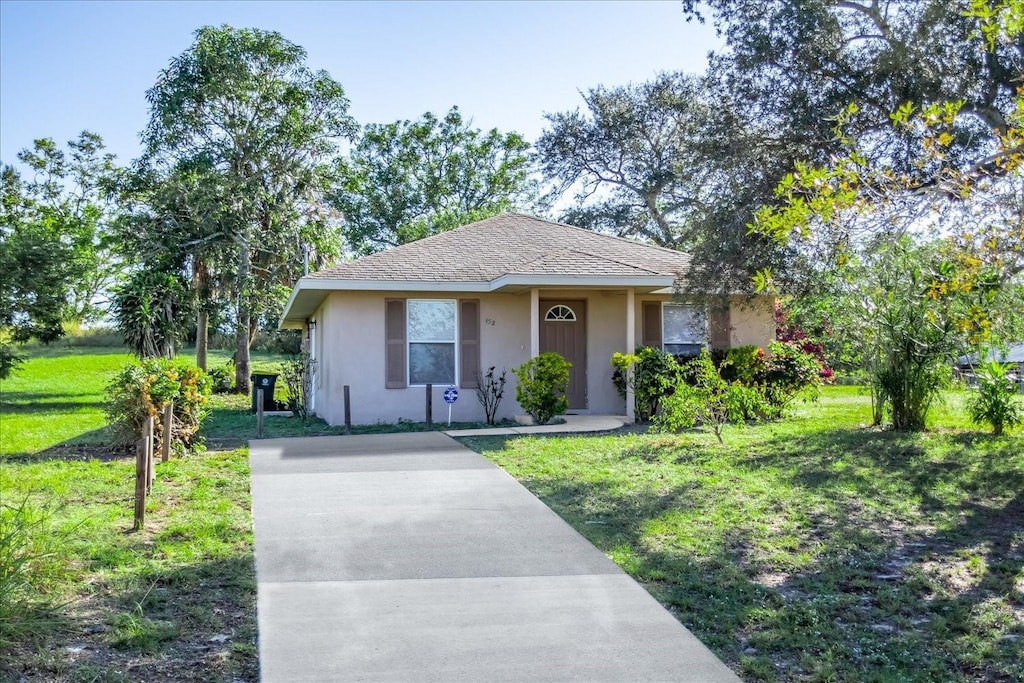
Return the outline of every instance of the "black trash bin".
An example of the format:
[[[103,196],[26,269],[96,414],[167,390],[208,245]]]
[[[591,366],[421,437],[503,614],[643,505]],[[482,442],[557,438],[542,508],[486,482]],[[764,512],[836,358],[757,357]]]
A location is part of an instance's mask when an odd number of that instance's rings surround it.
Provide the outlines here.
[[[263,401],[263,411],[272,411],[276,410],[276,403],[274,399],[274,395],[275,385],[278,374],[265,373],[255,373],[250,376],[251,381],[252,401],[252,412],[257,413],[257,393],[260,388],[264,391]]]

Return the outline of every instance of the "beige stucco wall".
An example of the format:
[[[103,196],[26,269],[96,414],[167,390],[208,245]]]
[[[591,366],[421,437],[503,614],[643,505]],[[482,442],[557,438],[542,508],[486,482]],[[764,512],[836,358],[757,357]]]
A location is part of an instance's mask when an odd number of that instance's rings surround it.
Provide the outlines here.
[[[425,413],[425,388],[385,389],[385,350],[384,299],[389,298],[427,298],[448,299],[461,298],[450,293],[399,292],[332,292],[315,314],[317,328],[314,346],[318,367],[315,382],[315,412],[331,424],[343,424],[343,385],[350,385],[352,423],[396,422],[400,419],[423,421]],[[587,357],[588,411],[595,414],[625,414],[625,403],[612,385],[610,358],[615,351],[626,351],[626,293],[622,290],[540,290],[540,299],[570,299],[587,301]],[[471,294],[460,297],[480,299],[481,367],[509,368],[505,395],[497,417],[507,419],[523,412],[515,400],[515,377],[510,371],[530,356],[530,292],[515,294]],[[756,344],[765,348],[774,336],[771,300],[767,298],[741,307],[742,297],[731,303],[731,344]],[[476,421],[484,419],[474,389],[460,388],[460,396],[452,411],[452,421]],[[637,295],[635,303],[635,340],[638,345],[642,339],[642,305],[644,301],[672,301],[672,296]],[[444,387],[434,387],[433,414],[435,421],[447,420],[447,407],[441,396]]]
[[[774,298],[767,296],[747,297],[735,296],[730,298],[730,346],[754,345],[766,350],[775,338]]]

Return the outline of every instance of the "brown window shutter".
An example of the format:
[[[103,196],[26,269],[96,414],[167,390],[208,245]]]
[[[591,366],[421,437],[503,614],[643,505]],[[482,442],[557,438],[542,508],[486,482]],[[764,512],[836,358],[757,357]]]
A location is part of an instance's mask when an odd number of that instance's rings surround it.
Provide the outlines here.
[[[480,371],[480,301],[475,300],[460,300],[459,322],[460,386],[464,388],[477,388],[477,376]]]
[[[730,346],[730,334],[731,330],[730,309],[728,304],[712,304],[709,308],[709,328],[710,344],[713,349],[728,349]]]
[[[385,299],[386,353],[385,357],[386,389],[405,388],[407,384],[406,379],[406,303],[404,299]]]
[[[662,344],[662,329],[661,306],[661,302],[644,302],[643,305],[642,345],[652,347],[661,348]]]

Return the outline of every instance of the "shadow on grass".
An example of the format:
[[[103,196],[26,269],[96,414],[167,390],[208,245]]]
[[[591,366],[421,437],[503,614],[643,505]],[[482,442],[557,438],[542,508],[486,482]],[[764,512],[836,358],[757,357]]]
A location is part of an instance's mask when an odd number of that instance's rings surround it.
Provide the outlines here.
[[[95,392],[83,392],[63,391],[58,395],[51,392],[19,391],[2,391],[0,395],[0,405],[12,406],[28,402],[29,403],[41,404],[49,406],[53,404],[53,399],[68,399],[76,397],[87,397],[95,399]],[[76,406],[101,403],[94,400],[82,403],[76,403],[68,400],[68,404]]]
[[[68,401],[41,401],[30,403],[11,403],[3,400],[0,404],[0,411],[7,415],[18,414],[26,415],[31,414],[36,415],[59,414],[72,413],[90,407],[100,409],[104,406],[100,401],[84,401],[80,402]]]
[[[1024,600],[1017,581],[1024,568],[1024,540],[1019,527],[1024,514],[1024,472],[1018,440],[980,435],[910,435],[861,429],[838,429],[719,448],[668,437],[624,444],[618,458],[665,472],[664,485],[633,484],[627,472],[578,480],[554,467],[521,481],[585,536],[641,582],[737,672],[752,680],[1021,680]],[[464,440],[481,453],[504,450],[516,437]],[[672,471],[683,469],[692,477],[684,484],[672,484]]]
[[[95,459],[105,462],[135,455],[126,450],[109,446],[110,436],[107,426],[84,432],[64,441],[35,452],[22,451],[0,454],[0,463],[7,462],[28,462],[44,460],[54,460],[83,461]]]

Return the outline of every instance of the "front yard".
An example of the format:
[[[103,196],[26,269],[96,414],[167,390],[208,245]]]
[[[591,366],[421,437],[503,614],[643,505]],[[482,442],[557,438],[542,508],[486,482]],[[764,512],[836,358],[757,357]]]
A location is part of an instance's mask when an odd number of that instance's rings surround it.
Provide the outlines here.
[[[870,429],[868,399],[851,387],[828,388],[819,404],[800,406],[797,416],[784,422],[730,431],[721,447],[710,434],[692,433],[680,436],[637,434],[565,438],[467,438],[466,443],[507,470],[638,580],[746,680],[927,681],[1024,681],[1024,447],[1018,434],[996,439],[967,429],[958,416],[959,394],[950,394],[934,431],[914,436]]]
[[[929,433],[909,435],[870,429],[868,400],[854,388],[835,387],[785,421],[728,431],[721,447],[710,434],[658,435],[634,429],[617,434],[569,437],[470,438],[463,441],[514,475],[645,586],[703,641],[746,680],[927,681],[1024,681],[1024,447],[1019,432],[996,439],[971,428],[962,417],[961,394],[951,393]],[[5,622],[0,649],[0,680],[115,681],[255,681],[258,677],[250,499],[246,449],[219,450],[160,464],[144,532],[130,534],[134,463],[106,449],[100,400],[106,380],[127,358],[112,351],[40,352],[0,393],[0,501],[8,510],[0,537],[12,529],[10,510],[27,500],[37,512],[32,587],[59,607],[30,639]],[[223,449],[252,437],[255,426],[244,397],[218,397],[206,436]],[[279,435],[338,431],[282,419]]]

